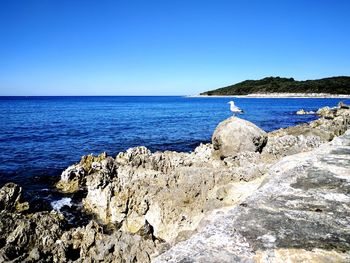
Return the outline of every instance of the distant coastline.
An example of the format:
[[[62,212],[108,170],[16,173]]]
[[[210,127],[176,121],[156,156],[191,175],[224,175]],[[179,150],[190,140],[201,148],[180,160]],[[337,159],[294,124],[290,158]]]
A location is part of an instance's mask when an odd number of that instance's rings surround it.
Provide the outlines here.
[[[278,97],[315,97],[326,98],[334,95],[336,99],[344,95],[350,95],[350,77],[346,76],[337,76],[339,77],[334,77],[312,80],[298,81],[293,78],[273,77],[268,77],[257,80],[247,80],[225,87],[200,93],[200,95],[219,96],[228,96],[237,95],[253,97],[271,97],[269,96]],[[276,94],[278,95],[270,95],[272,94]],[[284,94],[282,96],[278,94]]]
[[[350,98],[350,95],[344,94],[340,94],[320,93],[251,93],[253,94],[243,95],[193,95],[189,95],[185,97],[192,98],[226,98],[224,97],[231,98],[343,98],[347,99]]]

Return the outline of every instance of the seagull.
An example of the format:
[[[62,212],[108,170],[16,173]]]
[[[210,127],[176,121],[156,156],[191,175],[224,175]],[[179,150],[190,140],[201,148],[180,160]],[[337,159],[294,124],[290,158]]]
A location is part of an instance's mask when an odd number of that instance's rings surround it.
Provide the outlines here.
[[[238,113],[242,114],[243,113],[243,109],[242,111],[239,107],[235,106],[234,102],[232,101],[228,102],[229,105],[230,103],[230,110],[232,111],[234,116],[235,116],[236,113]]]

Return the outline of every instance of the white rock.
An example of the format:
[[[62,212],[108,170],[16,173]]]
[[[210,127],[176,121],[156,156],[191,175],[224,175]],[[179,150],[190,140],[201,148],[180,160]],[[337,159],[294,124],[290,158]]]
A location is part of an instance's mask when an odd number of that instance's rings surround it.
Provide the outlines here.
[[[252,123],[248,121],[236,117],[232,117],[227,119],[219,124],[213,134],[212,139],[214,149],[218,152],[221,158],[232,156],[236,156],[239,152],[257,152],[261,151],[265,144],[267,140],[267,136],[265,132],[261,129]]]

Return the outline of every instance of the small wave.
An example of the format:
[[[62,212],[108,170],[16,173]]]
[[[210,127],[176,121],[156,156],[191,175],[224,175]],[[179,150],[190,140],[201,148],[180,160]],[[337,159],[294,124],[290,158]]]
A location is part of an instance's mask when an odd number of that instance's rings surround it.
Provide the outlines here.
[[[51,205],[54,210],[59,211],[60,211],[60,210],[63,206],[67,206],[71,207],[72,205],[72,199],[67,197],[66,197],[62,198],[62,199],[51,202]]]

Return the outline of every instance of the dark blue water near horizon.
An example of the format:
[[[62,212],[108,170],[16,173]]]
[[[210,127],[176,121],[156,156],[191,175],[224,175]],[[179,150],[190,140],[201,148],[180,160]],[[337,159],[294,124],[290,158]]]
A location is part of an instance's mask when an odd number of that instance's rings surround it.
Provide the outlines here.
[[[28,198],[40,202],[44,199],[50,201],[61,196],[53,190],[53,184],[57,181],[60,174],[66,167],[80,160],[80,156],[92,153],[97,154],[105,151],[112,156],[131,147],[143,145],[154,151],[160,150],[191,151],[202,142],[209,142],[212,134],[218,123],[231,115],[227,102],[231,100],[230,98],[198,98],[176,97],[0,97],[0,188],[4,183],[12,181],[22,185]],[[235,98],[235,103],[244,110],[245,114],[241,116],[267,131],[311,121],[317,117],[310,115],[295,115],[296,111],[302,108],[306,110],[315,110],[324,106],[334,106],[342,99],[303,99]]]

